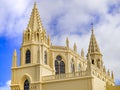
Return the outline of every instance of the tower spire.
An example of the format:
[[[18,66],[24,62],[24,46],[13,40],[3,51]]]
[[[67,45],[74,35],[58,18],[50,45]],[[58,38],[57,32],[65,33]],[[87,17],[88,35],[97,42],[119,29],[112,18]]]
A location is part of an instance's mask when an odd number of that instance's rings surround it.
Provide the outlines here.
[[[88,53],[96,53],[101,54],[100,51],[99,47],[97,43],[96,38],[94,34],[93,22],[92,25],[91,23],[92,27],[91,33],[92,32],[89,45]]]
[[[99,48],[99,47],[97,43],[96,38],[94,34],[93,22],[91,25],[92,25],[91,33],[92,32],[91,34],[89,46],[87,55],[87,59],[89,54],[90,54],[90,57],[93,65],[94,65],[100,69],[101,69],[102,71],[103,67],[102,55]]]
[[[92,34],[94,34],[94,28],[93,24],[94,26],[93,21],[91,24],[92,28],[91,32],[92,30]]]
[[[35,1],[34,5],[30,18],[28,25],[28,27],[27,28],[31,30],[42,30],[43,29],[42,22],[41,22],[39,13],[37,7],[36,3]]]

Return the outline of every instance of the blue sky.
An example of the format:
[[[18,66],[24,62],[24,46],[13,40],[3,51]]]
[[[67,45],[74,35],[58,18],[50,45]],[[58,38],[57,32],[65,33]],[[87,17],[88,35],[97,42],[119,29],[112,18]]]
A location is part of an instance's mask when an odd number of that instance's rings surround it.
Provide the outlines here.
[[[104,66],[105,65],[107,69],[113,70],[115,74],[115,78],[116,84],[120,84],[120,54],[119,56],[120,48],[120,44],[119,40],[120,36],[120,1],[118,0],[56,0],[58,1],[52,0],[36,0],[42,22],[44,27],[49,35],[51,36],[52,42],[55,45],[65,45],[65,38],[68,37],[70,41],[70,47],[72,48],[75,41],[78,47],[78,54],[83,47],[86,55],[88,47],[90,37],[91,23],[92,21],[94,24],[94,28],[96,37],[101,51],[103,55]],[[0,72],[2,72],[0,75],[0,90],[9,90],[8,86],[9,86],[10,81],[11,77],[11,71],[10,71],[12,63],[12,57],[14,49],[17,49],[18,56],[20,54],[19,50],[21,45],[22,39],[22,34],[25,29],[26,29],[33,6],[34,2],[33,0],[16,0],[8,0],[0,0],[0,13],[1,11],[0,18],[0,56],[1,60],[0,67]]]

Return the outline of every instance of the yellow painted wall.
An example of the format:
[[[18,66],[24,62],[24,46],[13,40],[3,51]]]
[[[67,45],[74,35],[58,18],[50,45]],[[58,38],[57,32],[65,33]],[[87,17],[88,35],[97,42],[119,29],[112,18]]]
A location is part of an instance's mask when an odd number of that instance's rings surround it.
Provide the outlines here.
[[[106,90],[106,83],[97,77],[95,76],[94,75],[93,84],[94,89],[92,90]]]
[[[120,86],[109,86],[108,85],[107,90],[120,90]]]
[[[92,80],[91,76],[90,78],[85,78],[73,79],[67,80],[57,81],[51,82],[47,82],[42,85],[42,90],[92,90],[92,85],[90,84],[92,84],[91,80]]]

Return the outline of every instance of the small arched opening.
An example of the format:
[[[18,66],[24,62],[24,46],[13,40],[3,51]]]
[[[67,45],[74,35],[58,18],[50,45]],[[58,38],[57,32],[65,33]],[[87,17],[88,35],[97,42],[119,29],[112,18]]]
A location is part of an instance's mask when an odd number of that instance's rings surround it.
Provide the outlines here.
[[[30,84],[28,80],[25,80],[24,85],[24,90],[31,90],[29,88]]]

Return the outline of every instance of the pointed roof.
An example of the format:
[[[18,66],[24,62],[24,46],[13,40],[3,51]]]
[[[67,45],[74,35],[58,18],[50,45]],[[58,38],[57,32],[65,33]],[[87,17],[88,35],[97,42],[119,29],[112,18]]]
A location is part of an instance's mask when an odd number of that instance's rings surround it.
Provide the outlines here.
[[[91,29],[92,32],[89,45],[88,53],[96,53],[101,54],[100,51],[99,47],[96,40],[94,33],[93,24],[92,25],[92,31]]]
[[[42,27],[42,22],[41,22],[39,13],[37,7],[36,3],[35,1],[34,6],[32,10],[31,16],[29,21],[28,26],[27,28],[31,30],[42,30],[43,26]]]

